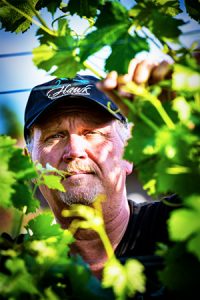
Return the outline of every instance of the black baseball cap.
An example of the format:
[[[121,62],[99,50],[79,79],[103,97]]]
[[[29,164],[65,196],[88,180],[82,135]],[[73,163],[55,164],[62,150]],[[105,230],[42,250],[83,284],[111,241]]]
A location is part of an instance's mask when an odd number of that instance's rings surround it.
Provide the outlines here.
[[[81,101],[92,101],[99,105],[112,115],[123,123],[127,123],[127,119],[125,117],[120,111],[116,104],[101,91],[96,87],[96,84],[99,79],[93,76],[87,75],[83,75],[77,74],[75,78],[70,79],[66,78],[56,78],[40,85],[35,86],[31,91],[26,105],[25,111],[24,134],[25,140],[27,140],[29,130],[32,125],[36,124],[41,115],[45,112],[56,103],[61,100],[67,103],[68,99],[74,99],[74,104],[76,99],[81,99]]]

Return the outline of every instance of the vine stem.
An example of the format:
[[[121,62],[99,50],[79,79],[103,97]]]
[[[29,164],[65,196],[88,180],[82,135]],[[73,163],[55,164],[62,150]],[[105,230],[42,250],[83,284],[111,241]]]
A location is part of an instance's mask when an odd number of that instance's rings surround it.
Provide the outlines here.
[[[124,89],[124,90],[128,92],[139,96],[150,102],[156,109],[165,123],[168,127],[168,128],[173,129],[175,128],[175,125],[169,116],[166,112],[161,103],[159,99],[147,91],[144,87],[140,86],[138,86],[133,82],[129,82]]]
[[[156,97],[151,95],[151,98],[149,100],[154,107],[155,107],[165,123],[168,127],[168,128],[173,129],[175,128],[175,126],[173,122],[166,112],[161,103]]]
[[[91,66],[91,63],[90,65],[88,61],[84,61],[83,64],[85,67],[91,71],[97,76],[101,79],[103,79],[103,78],[99,72]]]
[[[104,247],[108,257],[108,259],[111,259],[113,257],[114,253],[114,251],[110,241],[107,235],[103,226],[100,227],[95,229],[96,231],[99,235]]]
[[[48,28],[47,24],[46,23],[43,18],[42,18],[38,12],[35,8],[30,1],[31,0],[28,0],[28,4],[31,9],[34,13],[42,25],[46,28]]]
[[[40,16],[40,23],[37,21],[32,18],[26,13],[22,11],[16,7],[5,0],[2,0],[3,3],[7,5],[14,10],[23,16],[27,19],[32,23],[33,23],[37,26],[44,30],[45,31],[50,35],[54,36],[58,36],[57,35],[54,31],[51,30],[47,27],[42,24],[40,24],[45,22],[44,21]],[[34,12],[35,12],[37,17],[39,16],[38,12],[37,14],[35,9],[34,8]]]
[[[151,119],[147,117],[146,117],[141,111],[139,115],[138,113],[138,117],[144,121],[152,130],[156,132],[157,130],[158,132],[159,128]],[[132,104],[129,100],[125,99],[124,98],[124,102],[130,110],[131,111],[135,114],[135,112],[133,108]]]

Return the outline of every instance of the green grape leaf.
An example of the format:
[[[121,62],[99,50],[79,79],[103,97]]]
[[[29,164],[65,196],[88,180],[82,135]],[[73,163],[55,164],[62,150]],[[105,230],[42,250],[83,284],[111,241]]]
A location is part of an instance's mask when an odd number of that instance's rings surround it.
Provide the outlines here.
[[[97,278],[93,276],[89,267],[79,255],[77,255],[72,257],[68,263],[67,268],[67,272],[69,275],[70,282],[72,286],[74,293],[75,299],[77,299],[81,296],[82,299],[87,299],[94,300],[92,299],[101,300],[109,300],[114,299],[113,295],[111,290],[103,289],[101,285],[101,283]]]
[[[171,239],[174,241],[181,241],[185,240],[200,230],[200,221],[199,223],[200,216],[200,197],[190,196],[192,197],[187,200],[192,200],[197,202],[199,205],[199,209],[197,210],[196,211],[193,207],[189,208],[191,209],[185,208],[178,209],[172,212],[169,221],[169,226],[168,226]]]
[[[16,140],[15,140],[8,136],[0,136],[0,156],[3,164],[5,163],[7,165],[11,156],[12,156],[14,150],[13,146],[16,144]]]
[[[15,151],[14,144],[15,146],[16,141],[6,136],[0,136],[0,157],[1,161],[0,168],[0,185],[1,197],[1,201],[0,205],[3,207],[7,207],[12,206],[12,202],[11,199],[12,195],[14,192],[13,184],[15,183],[15,173],[10,170],[9,167],[9,163],[14,151]],[[14,165],[13,161],[12,159],[12,164]]]
[[[32,191],[30,186],[28,183],[29,180],[34,179],[38,176],[35,169],[34,164],[29,160],[31,159],[27,156],[23,155],[22,150],[23,149],[18,149],[16,148],[10,160],[9,164],[9,168],[15,175],[16,182],[13,184],[14,192],[12,195],[12,202],[14,206],[15,207],[21,210],[23,210],[24,206],[27,206],[26,213],[35,212],[36,210],[39,206],[39,201],[33,198]],[[13,161],[15,162],[13,165]]]
[[[150,30],[151,30],[154,35],[158,38],[162,40],[162,39],[167,41],[168,40],[174,41],[181,33],[181,31],[178,27],[185,24],[184,21],[178,19],[172,18],[170,16],[159,13],[156,9],[154,12],[153,10],[151,16],[148,17],[151,18],[152,18],[153,22],[149,21],[147,24],[143,24]],[[166,23],[167,25],[167,32],[166,29]]]
[[[31,212],[35,212],[39,207],[40,206],[40,202],[36,199],[33,196],[31,188],[28,182],[19,180],[13,185],[14,191],[14,192],[12,195],[12,204],[17,208],[22,211],[24,207],[26,207],[26,211],[25,213],[27,214]]]
[[[184,21],[177,19],[171,17],[171,14],[175,15],[176,11],[177,3],[175,6],[175,11],[172,6],[170,11],[169,8],[169,3],[167,3],[162,7],[162,3],[159,5],[156,5],[156,3],[151,1],[144,1],[141,3],[139,3],[135,6],[129,11],[129,15],[133,18],[133,24],[140,27],[144,26],[148,28],[159,40],[170,41],[175,41],[181,33],[181,31],[178,27],[185,24]],[[168,29],[166,32],[166,23]],[[174,1],[170,2],[174,5]],[[158,0],[157,3],[158,4]]]
[[[4,164],[3,163],[1,158],[0,173],[0,183],[1,199],[0,206],[4,207],[8,207],[12,205],[11,197],[14,192],[13,184],[15,183],[15,175],[13,172],[9,171],[7,166]]]
[[[149,46],[146,40],[147,39],[142,38],[138,36],[133,36],[133,37],[128,34],[128,32],[126,32],[121,36],[111,45],[112,51],[109,57],[107,58],[105,68],[108,71],[116,70],[119,74],[124,74],[128,73],[128,66],[131,59],[138,53],[142,51],[147,51],[149,50]],[[123,64],[119,64],[119,61],[123,61]]]
[[[80,42],[80,58],[83,63],[89,56],[98,51],[103,47],[105,46],[112,45],[123,33],[127,31],[128,27],[126,22],[122,23],[124,24],[118,24],[114,25],[106,26],[98,30],[94,31],[86,36],[85,39]]]
[[[186,299],[195,298],[198,293],[199,289],[200,267],[200,263],[194,256],[187,252],[186,247],[184,243],[178,243],[169,249],[165,256],[165,266],[163,270],[159,272],[159,277],[164,286],[171,291],[175,291],[179,297],[179,299]]]
[[[27,208],[26,213],[33,212],[39,207],[39,202],[32,197],[32,193],[28,184],[28,180],[38,177],[33,164],[28,157],[24,156],[21,149],[14,147],[16,141],[11,139],[7,137],[0,137],[0,154],[1,160],[0,171],[0,189],[2,198],[1,201],[1,206],[6,207],[13,206],[16,208],[23,210],[24,206],[28,207]]]
[[[154,3],[155,3],[157,8],[158,8],[160,12],[165,13],[168,15],[172,16],[176,16],[178,14],[182,12],[179,6],[179,2],[176,0],[155,0]]]
[[[61,182],[60,182],[62,178],[60,176],[54,175],[43,175],[42,178],[42,184],[45,184],[48,188],[53,189],[60,190],[58,191],[65,192],[65,189]]]
[[[15,173],[10,170],[9,169],[9,161],[13,153],[14,149],[13,147],[16,142],[16,141],[11,139],[10,137],[4,136],[0,136],[0,157],[1,161],[0,168],[0,185],[1,197],[1,201],[0,205],[3,207],[8,207],[12,205],[11,197],[14,192],[13,185],[15,182]]]
[[[198,259],[200,262],[200,250],[199,252],[200,246],[200,232],[198,232],[192,239],[188,241],[187,246],[188,251],[194,254]]]
[[[21,14],[20,11],[27,14],[30,18],[34,17],[36,13],[32,10],[31,6],[34,7],[38,1],[39,0],[35,0],[27,1],[29,0],[24,1],[20,0],[10,0],[5,3],[1,0],[0,7],[0,20],[3,28],[7,31],[19,33],[20,32],[24,32],[30,27],[31,23],[31,21]],[[19,11],[16,11],[12,6],[16,7]]]
[[[66,274],[67,266],[69,258],[68,259],[69,246],[74,240],[72,234],[67,230],[61,229],[60,225],[55,223],[52,214],[48,213],[42,213],[35,218],[30,221],[26,227],[27,231],[26,240],[26,244],[27,250],[34,254],[36,258],[36,263],[40,265],[40,269],[42,265],[47,266],[52,278],[56,276],[57,280],[58,273],[63,275]]]
[[[157,179],[157,189],[158,193],[175,193],[184,198],[184,197],[188,196],[193,193],[199,193],[200,188],[198,183],[200,179],[199,168],[199,157],[192,155],[193,151],[197,146],[199,137],[191,133],[187,127],[181,125],[177,125],[175,130],[171,130],[167,128],[163,127],[157,132],[156,139],[156,144],[157,152],[159,152],[159,160],[156,167]]]
[[[183,241],[187,240],[186,243],[188,251],[196,255],[200,262],[200,255],[199,251],[200,247],[200,221],[199,223],[200,217],[200,194],[198,195],[193,195],[183,200],[186,206],[186,207],[176,210],[172,212],[168,221],[168,228],[171,240],[176,241]]]
[[[81,17],[86,17],[90,18],[91,17],[95,17],[99,4],[103,4],[104,2],[104,0],[96,1],[96,2],[92,0],[79,0],[78,2],[75,0],[70,0],[68,3],[68,4],[65,9],[65,11],[68,11],[72,14],[70,15],[77,14]]]
[[[120,3],[115,1],[111,2],[107,2],[102,6],[100,10],[100,14],[99,14],[96,22],[95,23],[95,27],[99,28],[97,29],[102,29],[105,27],[119,24],[121,23],[122,24],[128,20],[128,12],[126,8]]]
[[[144,267],[139,261],[132,259],[127,260],[124,266],[120,264],[120,262],[115,259],[110,259],[106,264],[103,271],[103,276],[102,283],[103,287],[109,288],[112,287],[117,300],[123,300],[127,298],[127,296],[132,297],[138,292],[145,292],[145,277],[143,273]]]
[[[59,36],[55,37],[50,36],[40,30],[38,32],[39,38],[41,45],[33,50],[33,61],[36,66],[47,71],[52,75],[59,77],[66,77],[70,78],[75,76],[76,73],[80,70],[81,66],[76,55],[72,52],[76,49],[76,43],[74,39],[70,34],[70,31],[68,27],[67,21],[60,19],[58,22],[58,32]],[[56,67],[56,71],[52,71],[53,66]]]
[[[49,238],[53,236],[61,236],[61,235],[63,231],[60,226],[59,224],[53,224],[54,220],[53,215],[50,213],[44,213],[39,215],[30,221],[26,227],[27,229],[32,231],[31,235],[31,239],[36,240],[41,240]]]
[[[17,147],[13,153],[12,158],[10,161],[9,165],[9,169],[16,174],[16,179],[19,180],[29,180],[37,177],[37,174],[34,165],[28,156],[23,155],[22,149],[17,149]],[[14,162],[16,163],[13,163]]]
[[[6,267],[10,274],[9,275],[1,273],[0,274],[0,294],[6,298],[10,298],[10,294],[18,298],[18,296],[22,294],[37,295],[39,296],[39,292],[35,285],[34,286],[34,281],[32,276],[28,271],[26,266],[24,260],[14,257],[16,258],[9,259],[5,262]]]
[[[174,99],[172,103],[172,106],[175,111],[177,111],[178,115],[179,118],[181,122],[188,124],[186,123],[190,120],[191,114],[191,107],[189,103],[188,103],[184,97],[179,96]]]
[[[173,68],[172,81],[172,88],[177,91],[192,92],[190,93],[199,92],[200,90],[200,72],[195,71],[190,68],[189,67],[178,64],[175,64]]]
[[[39,10],[42,8],[47,8],[49,12],[53,15],[54,15],[57,9],[57,7],[58,9],[60,5],[62,1],[63,0],[39,0],[36,5],[36,9]]]
[[[200,7],[200,2],[197,0],[185,0],[185,5],[187,12],[191,18],[199,22],[200,22],[200,13],[199,15]]]

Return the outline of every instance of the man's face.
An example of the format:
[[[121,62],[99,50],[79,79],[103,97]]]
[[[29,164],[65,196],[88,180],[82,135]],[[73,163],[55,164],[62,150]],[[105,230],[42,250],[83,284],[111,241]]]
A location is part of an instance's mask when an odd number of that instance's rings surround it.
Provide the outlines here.
[[[57,115],[50,114],[50,116],[46,115],[46,121],[42,121],[40,125],[35,126],[33,132],[33,139],[32,160],[40,162],[44,166],[48,163],[58,169],[68,172],[70,174],[62,181],[67,193],[62,193],[55,190],[49,190],[46,186],[41,186],[40,189],[44,197],[48,200],[51,207],[55,204],[53,202],[61,200],[68,205],[74,203],[91,204],[97,194],[105,194],[107,198],[112,199],[116,193],[122,194],[125,186],[125,182],[126,174],[131,172],[131,165],[122,159],[124,144],[119,134],[119,125],[116,120],[110,118],[101,112],[95,110],[72,107],[60,111]]]

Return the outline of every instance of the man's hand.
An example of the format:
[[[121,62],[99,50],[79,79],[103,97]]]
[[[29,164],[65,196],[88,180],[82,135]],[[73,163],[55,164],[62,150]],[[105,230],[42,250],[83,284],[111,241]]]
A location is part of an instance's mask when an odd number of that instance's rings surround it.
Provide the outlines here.
[[[109,96],[118,106],[125,115],[129,114],[128,113],[128,108],[122,101],[120,97],[129,99],[133,99],[133,95],[123,91],[123,86],[127,84],[128,82],[132,81],[139,85],[144,84],[154,84],[166,78],[170,78],[171,74],[171,70],[169,62],[163,61],[160,63],[153,62],[149,60],[140,60],[135,58],[130,61],[128,70],[128,74],[122,75],[118,75],[117,71],[113,71],[108,74],[104,80],[98,82],[97,87]]]

